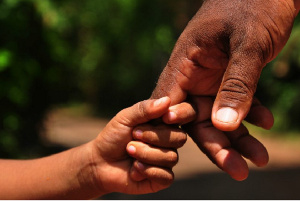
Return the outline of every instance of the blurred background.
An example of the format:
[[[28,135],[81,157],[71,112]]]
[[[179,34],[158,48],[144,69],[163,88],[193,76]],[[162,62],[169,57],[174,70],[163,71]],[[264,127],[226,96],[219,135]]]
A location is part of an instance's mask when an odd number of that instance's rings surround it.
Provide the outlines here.
[[[202,4],[202,0],[84,0],[0,0],[0,129],[0,158],[31,158],[45,156],[83,143],[94,138],[112,116],[122,109],[149,97],[178,37],[186,25]],[[300,180],[300,16],[298,16],[290,39],[280,55],[264,69],[257,90],[257,97],[272,110],[275,116],[275,125],[271,131],[264,131],[250,126],[250,130],[266,145],[270,153],[270,164],[261,170],[251,166],[252,170],[248,179],[243,182],[236,182],[213,166],[189,139],[187,145],[180,150],[180,162],[174,171],[178,176],[173,187],[159,193],[142,196],[131,196],[120,194],[109,194],[103,199],[300,199],[300,193],[297,186]]]

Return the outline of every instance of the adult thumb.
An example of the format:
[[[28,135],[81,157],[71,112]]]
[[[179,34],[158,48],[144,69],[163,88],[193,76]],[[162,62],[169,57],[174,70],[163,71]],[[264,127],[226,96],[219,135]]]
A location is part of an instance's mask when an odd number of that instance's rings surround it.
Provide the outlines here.
[[[232,131],[237,129],[240,125],[247,115],[250,109],[253,99],[253,98],[262,69],[264,65],[260,56],[257,51],[251,51],[250,52],[248,48],[246,51],[238,51],[234,53],[231,57],[227,68],[224,74],[222,82],[215,100],[214,105],[212,111],[212,121],[215,127],[221,130],[226,131]]]

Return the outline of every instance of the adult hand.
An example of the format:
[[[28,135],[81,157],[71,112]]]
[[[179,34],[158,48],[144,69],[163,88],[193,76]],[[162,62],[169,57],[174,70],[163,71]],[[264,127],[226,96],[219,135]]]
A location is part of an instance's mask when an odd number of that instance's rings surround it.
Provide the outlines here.
[[[187,95],[216,96],[212,110],[211,119],[214,126],[219,129],[225,131],[232,131],[238,128],[247,115],[253,102],[253,98],[260,75],[263,68],[266,64],[276,57],[285,44],[289,37],[292,27],[294,19],[298,12],[299,5],[299,1],[287,0],[242,0],[206,0],[200,9],[183,32],[176,44],[169,61],[159,79],[157,86],[152,95],[152,99],[164,96],[168,96],[172,99],[172,104],[176,104],[186,99]],[[266,108],[263,110],[253,110],[253,122],[264,128],[270,128],[274,122],[271,114]],[[261,119],[266,119],[262,122],[259,122]]]
[[[195,16],[189,23],[178,40],[175,46],[169,61],[159,79],[157,86],[153,92],[152,98],[170,96],[173,105],[188,99],[197,99],[197,96],[208,96],[195,102],[199,111],[198,120],[186,128],[192,138],[202,151],[219,167],[237,180],[244,180],[248,174],[248,167],[243,157],[249,158],[256,166],[265,166],[268,161],[267,151],[261,143],[249,135],[248,130],[240,123],[245,119],[251,123],[266,129],[271,128],[274,122],[272,114],[269,110],[261,105],[259,101],[253,98],[261,71],[266,64],[276,57],[287,41],[291,31],[294,19],[298,12],[299,6],[299,0],[280,0],[276,1],[270,0],[206,0]]]

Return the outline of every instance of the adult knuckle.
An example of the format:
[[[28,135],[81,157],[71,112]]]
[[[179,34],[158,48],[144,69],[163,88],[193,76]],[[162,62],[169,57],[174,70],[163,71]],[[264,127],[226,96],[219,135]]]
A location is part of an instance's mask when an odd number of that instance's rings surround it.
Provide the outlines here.
[[[254,88],[256,88],[256,87],[248,85],[244,78],[230,78],[226,80],[225,80],[223,84],[223,86],[220,92],[220,93],[223,99],[224,98],[229,100],[245,102],[252,98],[252,97],[254,93]]]

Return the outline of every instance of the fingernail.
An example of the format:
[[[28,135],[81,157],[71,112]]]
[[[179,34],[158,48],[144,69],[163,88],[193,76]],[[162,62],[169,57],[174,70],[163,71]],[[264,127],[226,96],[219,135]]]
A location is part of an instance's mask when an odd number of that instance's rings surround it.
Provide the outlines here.
[[[219,121],[226,123],[232,123],[237,122],[238,118],[238,114],[234,109],[227,107],[223,108],[222,108],[217,111],[216,115],[216,119]]]
[[[144,164],[138,161],[137,160],[137,165],[138,169],[142,170],[146,168],[145,167]]]
[[[130,145],[127,149],[127,150],[130,154],[134,154],[136,152],[136,148],[132,145]]]
[[[161,98],[157,100],[154,102],[154,106],[156,107],[168,100],[168,97],[165,97]]]
[[[143,135],[143,131],[138,129],[138,131],[137,129],[134,133],[134,135],[137,139],[141,139]]]
[[[177,118],[177,114],[176,113],[171,111],[171,112],[168,113],[168,117],[169,121],[173,121]]]

